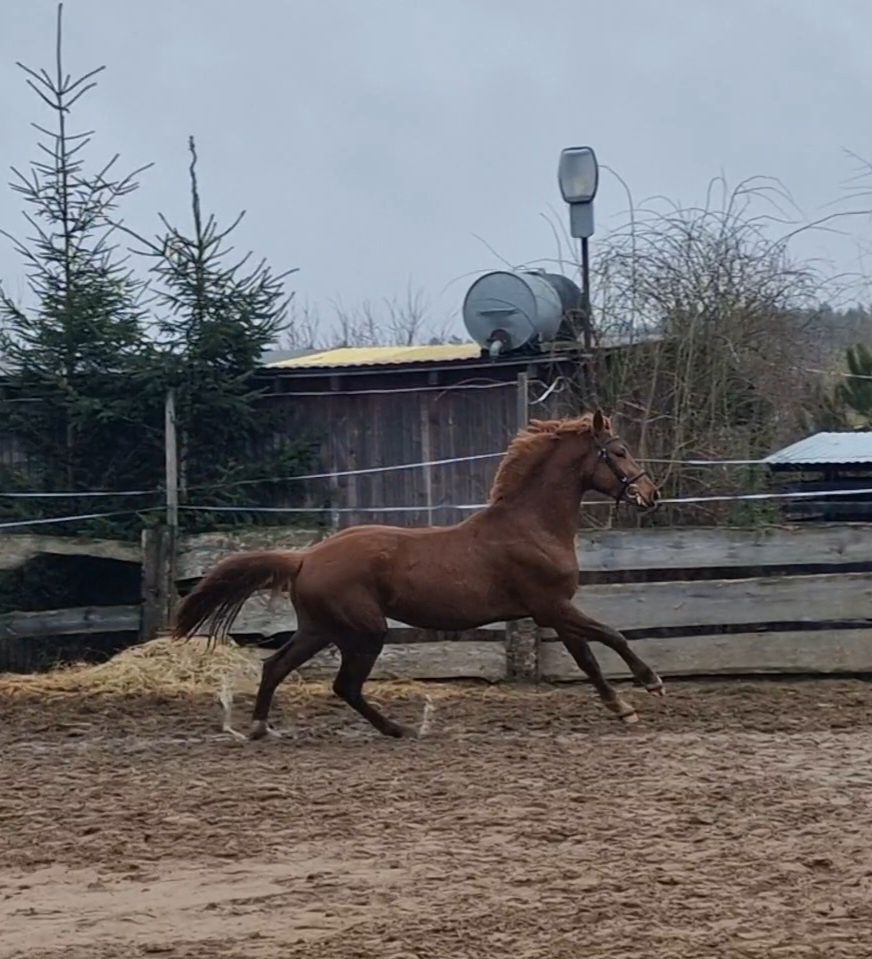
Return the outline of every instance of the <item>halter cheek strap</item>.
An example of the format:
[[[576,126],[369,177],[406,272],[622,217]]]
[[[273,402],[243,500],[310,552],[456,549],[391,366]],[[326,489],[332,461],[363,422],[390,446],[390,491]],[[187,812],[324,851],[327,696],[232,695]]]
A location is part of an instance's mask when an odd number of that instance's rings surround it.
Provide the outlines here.
[[[643,477],[650,477],[647,471],[643,469],[633,476],[627,476],[620,470],[610,452],[609,447],[621,441],[619,437],[613,436],[603,444],[598,444],[598,459],[605,463],[620,483],[620,490],[615,499],[617,505],[625,498],[630,487]]]

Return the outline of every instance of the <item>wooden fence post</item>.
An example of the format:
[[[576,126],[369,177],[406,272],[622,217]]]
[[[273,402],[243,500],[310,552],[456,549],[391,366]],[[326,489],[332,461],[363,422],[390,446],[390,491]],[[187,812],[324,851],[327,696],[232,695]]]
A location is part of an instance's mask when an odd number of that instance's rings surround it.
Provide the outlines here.
[[[159,631],[167,627],[171,613],[170,587],[171,567],[169,553],[171,545],[171,538],[166,526],[160,526],[143,530],[142,537],[142,608],[140,634],[140,641],[145,642],[154,639]]]
[[[176,592],[176,558],[178,546],[179,520],[179,480],[178,441],[176,423],[175,391],[170,389],[167,394],[165,404],[165,474],[166,496],[166,533],[167,543],[165,553],[165,599],[166,612],[163,626],[171,621],[177,597]]]
[[[523,682],[537,682],[539,678],[539,631],[532,619],[523,619],[506,624],[506,641],[507,677],[511,680]],[[516,415],[516,426],[518,431],[525,429],[529,420],[529,396],[528,392],[529,378],[526,372],[517,374]]]
[[[510,681],[525,682],[539,682],[539,652],[540,636],[538,628],[532,619],[522,619],[506,624],[506,643],[507,677]]]

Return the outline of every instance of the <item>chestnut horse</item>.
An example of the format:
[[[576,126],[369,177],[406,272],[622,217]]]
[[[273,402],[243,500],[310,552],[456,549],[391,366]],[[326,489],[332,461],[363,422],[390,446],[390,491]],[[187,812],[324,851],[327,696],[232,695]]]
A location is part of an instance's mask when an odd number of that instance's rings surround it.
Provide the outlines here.
[[[539,626],[553,628],[582,671],[589,677],[606,707],[624,722],[636,722],[636,713],[605,678],[588,644],[593,639],[613,649],[627,664],[637,683],[660,695],[664,686],[655,672],[631,650],[622,634],[582,613],[573,603],[579,571],[574,540],[581,497],[590,489],[645,510],[655,507],[659,491],[600,412],[571,419],[532,422],[513,440],[498,470],[487,506],[454,526],[407,528],[373,525],[351,527],[303,550],[246,552],[223,560],[180,602],[174,634],[179,639],[205,630],[210,639],[223,638],[246,600],[257,590],[288,591],[299,617],[297,633],[264,663],[249,738],[257,739],[272,731],[266,722],[274,691],[284,678],[331,643],[341,652],[341,664],[332,689],[381,733],[398,738],[416,733],[383,716],[363,695],[363,686],[384,646],[388,616],[418,628],[455,631],[529,617]]]

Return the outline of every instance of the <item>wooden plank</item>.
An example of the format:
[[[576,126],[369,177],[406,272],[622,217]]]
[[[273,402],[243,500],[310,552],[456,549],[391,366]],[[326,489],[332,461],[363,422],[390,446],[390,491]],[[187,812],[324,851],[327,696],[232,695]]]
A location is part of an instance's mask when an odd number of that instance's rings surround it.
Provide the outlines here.
[[[420,419],[421,462],[429,462],[434,458],[432,450],[431,428],[429,394],[421,392],[418,396]],[[427,508],[427,515],[426,524],[430,526],[434,525],[434,515],[433,506],[434,500],[432,466],[424,466],[422,470],[422,482],[424,498]]]
[[[506,657],[504,644],[499,642],[440,642],[391,645],[385,647],[371,674],[371,679],[440,680],[476,679],[497,682],[506,679]],[[329,650],[320,654],[300,670],[301,675],[312,678],[334,677],[340,662],[338,653]]]
[[[132,563],[141,563],[142,551],[140,544],[122,542],[113,540],[50,536],[34,534],[0,533],[0,570],[13,569],[24,564],[39,554],[82,556],[86,556]]]
[[[808,527],[772,527],[755,529],[693,528],[591,531],[581,533],[577,541],[577,551],[582,572],[605,572],[625,570],[640,570],[712,568],[742,568],[763,566],[842,565],[850,563],[872,563],[872,524],[837,524]]]
[[[807,673],[811,674],[872,673],[872,628],[867,629],[724,634],[717,636],[645,639],[631,642],[632,648],[662,676],[682,676]],[[544,641],[540,647],[540,671],[545,681],[574,681],[584,677],[561,643]],[[595,643],[592,648],[606,675],[611,678],[630,679],[630,674],[622,660],[612,651]]]
[[[178,548],[177,567],[177,577],[179,581],[198,579],[213,568],[222,559],[234,552],[265,549],[294,549],[303,547],[319,540],[323,535],[320,531],[278,527],[269,527],[230,533],[226,532],[200,534],[181,537]]]
[[[282,632],[296,631],[297,626],[297,618],[295,610],[286,597],[281,597],[271,604],[269,593],[254,594],[242,608],[232,628],[232,633],[269,637]],[[388,627],[392,630],[407,630],[413,628],[397,620],[388,619]],[[505,623],[493,623],[482,628],[490,631],[505,630]]]
[[[872,620],[872,573],[822,574],[811,576],[780,576],[734,580],[581,586],[575,596],[575,604],[592,616],[621,630],[639,630],[661,628],[710,627],[713,633],[722,625]],[[233,633],[267,636],[297,629],[296,613],[285,596],[271,604],[269,593],[257,593],[244,605],[233,627]],[[409,628],[398,620],[388,620],[390,629]],[[493,623],[483,627],[492,630],[504,630],[504,623]]]
[[[673,570],[705,568],[741,569],[749,567],[838,565],[872,563],[872,524],[837,524],[808,527],[775,527],[755,529],[664,529],[587,531],[579,535],[577,549],[582,572],[606,573],[627,570]],[[179,579],[198,578],[227,553],[231,551],[272,548],[298,548],[322,537],[318,531],[287,528],[263,528],[237,533],[214,533],[182,538],[179,551]],[[4,539],[53,539],[49,537],[0,537],[0,568],[3,562]],[[138,547],[114,543],[126,557],[134,555]],[[100,555],[95,547],[88,555]],[[74,548],[66,547],[64,551],[75,552]]]
[[[872,620],[872,573],[853,573],[804,576],[778,576],[730,580],[601,585],[580,587],[575,597],[575,604],[595,618],[621,630],[673,627],[716,627],[726,625]]]
[[[0,616],[0,640],[24,637],[40,637],[84,633],[139,632],[141,614],[139,605],[108,607],[86,607],[57,610],[9,613]]]

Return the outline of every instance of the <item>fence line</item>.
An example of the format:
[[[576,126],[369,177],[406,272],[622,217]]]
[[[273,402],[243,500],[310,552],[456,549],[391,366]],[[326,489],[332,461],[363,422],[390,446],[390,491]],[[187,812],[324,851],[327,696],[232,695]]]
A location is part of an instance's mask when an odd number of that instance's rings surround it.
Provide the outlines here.
[[[52,492],[20,491],[10,492],[0,491],[0,497],[23,499],[80,498],[120,497],[145,495],[152,496],[158,495],[163,491],[158,488],[148,490],[97,491],[75,492]]]
[[[872,495],[872,488],[863,488],[846,490],[798,491],[787,492],[732,494],[671,498],[660,500],[665,504],[678,504],[708,502],[745,501],[775,499],[794,499],[813,498],[830,496],[834,497],[860,495]]]
[[[390,395],[402,393],[412,393],[433,392],[446,393],[459,390],[483,390],[509,387],[517,389],[517,381],[491,381],[483,383],[465,382],[456,384],[428,386],[354,390],[342,390],[340,394],[346,396],[373,395]],[[566,377],[558,376],[550,385],[541,380],[531,380],[530,384],[536,384],[546,387],[542,395],[536,399],[529,401],[534,405],[543,401],[560,386],[566,382]],[[331,395],[329,391],[283,391],[277,395],[292,397],[322,397]]]
[[[242,480],[224,484],[204,484],[187,487],[190,490],[219,489],[264,483],[301,481],[321,479],[332,479],[341,477],[387,473],[416,468],[425,468],[504,457],[506,451],[493,453],[477,454],[432,460],[357,469],[306,474],[295,477],[275,477],[264,479]]]
[[[165,509],[162,507],[149,507],[141,510],[123,510],[45,518],[0,523],[0,529],[8,529],[39,525],[47,525],[51,524],[110,517],[134,515],[145,512],[152,512]]]
[[[518,384],[514,381],[498,381],[485,383],[464,383],[451,385],[354,390],[343,390],[336,395],[346,396],[371,395],[383,395],[405,393],[438,392],[444,393],[464,389],[482,390],[511,387],[516,390]],[[318,391],[294,391],[282,392],[275,395],[291,397],[327,397],[331,395],[330,391],[322,390]],[[295,372],[299,372],[299,368],[295,368]]]
[[[830,376],[837,376],[848,379],[852,379],[872,381],[872,375],[866,374],[857,374],[846,371],[830,371],[813,368],[802,368],[801,372]]]
[[[344,477],[381,474],[419,468],[426,468],[500,458],[506,455],[505,451],[495,452],[366,468],[305,474],[293,476],[277,476],[210,484],[199,484],[188,487],[188,491],[220,490],[250,485],[296,482]],[[159,488],[149,490],[85,491],[46,492],[34,491],[0,491],[0,497],[29,499],[118,497],[148,495],[158,495],[163,491]],[[694,459],[640,458],[639,463],[661,465],[680,465],[698,467],[721,467],[759,465],[769,465],[769,459],[730,459],[716,460]]]
[[[344,513],[361,513],[404,512],[428,510],[475,510],[484,509],[488,504],[484,503],[470,504],[459,504],[441,503],[425,507],[418,505],[413,506],[345,507],[256,507],[234,506],[180,506],[181,510],[194,511],[285,513],[314,513],[321,512]],[[872,488],[847,490],[842,489],[836,490],[733,494],[688,497],[666,498],[659,501],[665,505],[674,505],[713,502],[748,501],[775,499],[794,499],[849,496],[858,495],[872,495]],[[592,500],[583,503],[584,507],[599,506],[614,507],[614,502],[610,500]]]
[[[485,509],[488,503],[466,504],[441,503],[426,507],[416,505],[365,507],[265,507],[240,505],[228,506],[214,506],[180,505],[179,509],[188,512],[224,512],[276,514],[283,513],[305,514],[322,513],[395,513],[416,512],[424,510],[454,510],[467,511]],[[660,502],[665,505],[675,505],[700,503],[818,498],[863,495],[872,495],[872,488],[861,489],[732,494],[688,497],[664,498]],[[9,529],[135,514],[163,510],[162,505],[135,510],[124,510],[17,521],[0,523],[0,529]],[[596,506],[615,506],[611,500],[593,500],[583,503],[585,508]]]

